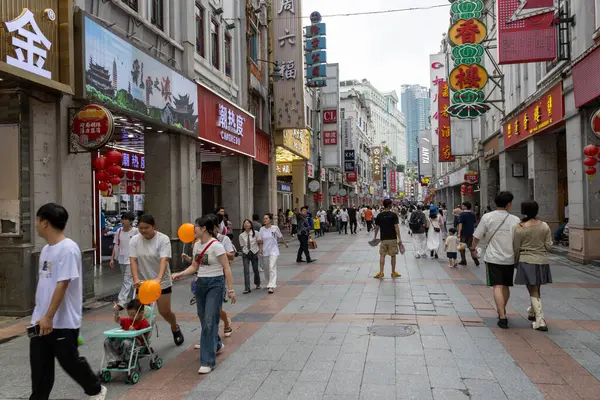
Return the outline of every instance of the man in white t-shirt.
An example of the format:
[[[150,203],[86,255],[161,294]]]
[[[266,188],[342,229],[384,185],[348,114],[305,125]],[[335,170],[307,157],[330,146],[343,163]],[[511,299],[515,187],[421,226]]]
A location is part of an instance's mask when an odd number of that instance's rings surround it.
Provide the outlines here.
[[[114,245],[109,267],[114,268],[114,259],[116,256],[123,276],[123,282],[118,297],[118,306],[120,310],[124,309],[126,304],[134,298],[133,278],[131,274],[130,251],[130,239],[134,236],[138,234],[138,229],[132,226],[135,216],[130,212],[125,212],[122,217],[123,227],[118,229],[114,237]]]
[[[510,295],[509,287],[513,286],[514,265],[513,236],[515,228],[520,222],[519,218],[509,213],[514,197],[511,192],[501,191],[495,198],[497,210],[484,214],[473,235],[471,251],[475,254],[478,242],[486,238],[487,244],[484,258],[487,270],[487,285],[493,287],[493,293],[499,316],[498,327],[508,329],[508,321],[506,317],[506,308]]]
[[[339,216],[341,223],[340,229],[339,231],[340,235],[343,229],[346,235],[348,234],[347,230],[348,224],[349,215],[347,210],[345,207],[340,211]]]
[[[320,225],[321,233],[323,236],[326,230],[325,228],[327,224],[327,212],[322,209],[324,208],[320,208],[316,215],[319,219],[320,221]]]
[[[58,204],[48,203],[39,208],[36,215],[36,232],[48,243],[43,248],[40,255],[38,277],[34,309],[31,321],[34,333],[30,334],[30,361],[32,385],[32,393],[29,399],[49,399],[54,382],[55,357],[67,374],[81,386],[90,399],[97,400],[105,399],[107,391],[106,387],[102,386],[98,377],[91,369],[85,358],[80,356],[78,350],[78,339],[82,316],[82,259],[80,249],[74,241],[65,237],[64,230],[69,217],[66,209]]]

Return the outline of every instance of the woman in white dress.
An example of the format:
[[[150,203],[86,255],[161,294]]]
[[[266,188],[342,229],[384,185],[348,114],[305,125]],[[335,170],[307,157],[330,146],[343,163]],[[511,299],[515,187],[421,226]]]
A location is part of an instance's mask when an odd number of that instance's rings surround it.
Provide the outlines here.
[[[438,259],[438,252],[442,251],[444,243],[443,238],[444,223],[442,215],[439,212],[437,207],[431,205],[429,213],[429,226],[427,238],[427,248],[430,252],[430,257]]]
[[[265,214],[263,219],[264,225],[259,232],[259,255],[262,259],[264,268],[265,278],[267,282],[268,293],[273,294],[276,287],[277,271],[277,259],[279,255],[279,250],[278,243],[280,239],[284,242],[286,248],[289,247],[282,234],[278,226],[272,226],[273,218],[272,214]]]

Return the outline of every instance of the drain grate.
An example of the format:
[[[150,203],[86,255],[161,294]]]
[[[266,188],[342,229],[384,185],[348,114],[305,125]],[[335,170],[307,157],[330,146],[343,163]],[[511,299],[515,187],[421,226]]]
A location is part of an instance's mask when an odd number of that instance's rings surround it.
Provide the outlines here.
[[[410,336],[415,334],[414,328],[410,326],[400,325],[374,325],[368,329],[371,335],[375,336],[390,337],[405,337]]]

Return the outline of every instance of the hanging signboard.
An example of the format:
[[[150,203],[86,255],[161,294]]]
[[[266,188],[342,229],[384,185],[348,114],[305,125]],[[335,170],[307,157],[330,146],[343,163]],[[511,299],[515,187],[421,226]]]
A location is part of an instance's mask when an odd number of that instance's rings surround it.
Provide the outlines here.
[[[382,181],[382,147],[379,146],[372,148],[372,166],[373,182]]]
[[[73,118],[71,127],[70,140],[71,143],[70,148],[74,145],[78,146],[87,151],[95,150],[103,146],[111,140],[114,130],[114,120],[111,112],[102,106],[94,104],[90,104],[77,111]]]
[[[449,84],[445,81],[443,81],[438,87],[438,120],[439,124],[438,135],[439,147],[438,162],[454,162],[456,158],[452,155],[451,146],[451,129],[450,116],[447,111],[450,104],[449,89]]]

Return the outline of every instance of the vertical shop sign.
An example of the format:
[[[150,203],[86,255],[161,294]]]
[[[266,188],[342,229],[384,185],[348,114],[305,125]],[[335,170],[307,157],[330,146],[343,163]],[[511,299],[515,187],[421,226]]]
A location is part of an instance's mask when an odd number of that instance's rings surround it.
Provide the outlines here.
[[[431,143],[430,132],[426,130],[422,130],[419,135],[419,174],[424,177],[431,177],[433,174],[433,170],[431,156]]]
[[[387,171],[387,167],[384,165],[382,169],[382,184],[383,190],[387,190],[388,188],[388,182]]]
[[[275,41],[273,50],[275,61],[278,67],[275,73],[281,78],[274,82],[274,96],[277,100],[275,104],[275,128],[278,130],[286,128],[304,129],[306,125],[304,112],[305,108],[304,99],[304,68],[302,32],[301,5],[300,0],[275,0],[272,9],[273,32]]]
[[[305,27],[305,61],[307,69],[307,78],[306,87],[323,87],[327,85],[326,77],[327,77],[326,65],[327,61],[326,46],[326,24],[322,22],[321,14],[315,11],[311,13],[310,18],[311,22],[310,26]]]
[[[439,108],[439,88],[444,81],[445,83],[448,71],[446,65],[446,54],[444,53],[430,55],[430,122],[432,134],[435,143],[439,143],[435,138],[439,136],[440,117]]]
[[[355,158],[355,150],[349,149],[345,150],[344,151],[344,171],[347,172],[352,172],[354,171],[356,167]]]
[[[439,149],[438,162],[454,162],[456,158],[452,155],[451,146],[451,131],[450,116],[447,111],[450,104],[449,90],[449,86],[446,81],[442,81],[438,87],[438,116],[439,126],[438,131]]]
[[[372,149],[372,166],[373,182],[377,182],[382,180],[382,147],[378,146]]]
[[[484,89],[488,81],[488,75],[483,63],[484,49],[481,43],[485,40],[487,33],[487,26],[482,22],[484,5],[482,0],[459,0],[452,4],[451,9],[452,25],[448,32],[448,40],[452,48],[452,57],[454,61],[454,67],[449,75],[449,84],[454,92],[451,101],[451,105],[447,110],[450,115],[457,118],[466,119],[477,118],[490,110],[490,106],[484,102],[485,96]]]
[[[498,64],[510,64],[538,62],[555,60],[557,56],[557,30],[554,18],[556,0],[498,0]]]
[[[307,168],[307,177],[310,178],[314,178],[314,165],[310,163],[307,162],[306,164]]]
[[[397,171],[392,169],[390,172],[390,192],[392,193],[396,193],[397,191]]]

